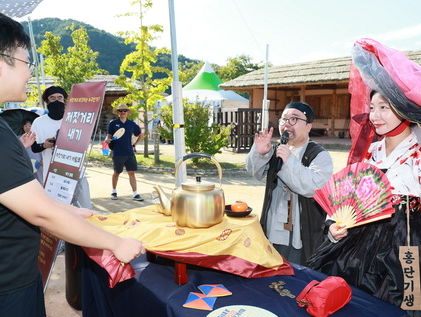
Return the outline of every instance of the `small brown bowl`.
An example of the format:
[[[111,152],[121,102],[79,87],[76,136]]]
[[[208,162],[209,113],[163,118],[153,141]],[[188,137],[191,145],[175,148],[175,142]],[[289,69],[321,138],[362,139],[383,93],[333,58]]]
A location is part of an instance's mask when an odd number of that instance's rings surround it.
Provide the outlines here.
[[[231,205],[225,205],[225,214],[226,212],[227,216],[234,217],[244,217],[250,214],[253,209],[250,207],[245,211],[239,212],[235,212],[231,210]]]

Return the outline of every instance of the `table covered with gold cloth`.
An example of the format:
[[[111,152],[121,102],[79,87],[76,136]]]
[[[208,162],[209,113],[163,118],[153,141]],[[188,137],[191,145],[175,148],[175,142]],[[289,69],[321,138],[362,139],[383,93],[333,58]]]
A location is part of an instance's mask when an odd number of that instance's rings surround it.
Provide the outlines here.
[[[166,216],[160,213],[154,204],[148,207],[138,208],[110,215],[94,215],[87,220],[94,225],[120,236],[132,237],[145,243],[145,248],[150,252],[180,262],[219,270],[245,277],[264,277],[278,275],[294,275],[293,267],[283,258],[279,254],[265,237],[257,218],[254,214],[241,218],[234,218],[225,216],[222,222],[209,228],[194,229],[185,227],[178,227],[170,216]],[[134,272],[129,265],[123,265],[108,251],[89,248],[84,248],[90,258],[106,269],[110,276],[109,283],[111,287],[120,282],[134,276]]]

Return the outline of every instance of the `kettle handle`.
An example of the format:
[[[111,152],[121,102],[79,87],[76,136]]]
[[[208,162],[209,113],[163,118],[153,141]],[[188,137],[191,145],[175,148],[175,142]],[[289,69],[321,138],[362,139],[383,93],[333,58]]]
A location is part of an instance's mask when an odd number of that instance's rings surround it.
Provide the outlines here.
[[[179,160],[175,166],[175,178],[177,179],[178,172],[179,168],[183,162],[189,159],[194,158],[205,158],[209,159],[216,165],[218,172],[220,184],[220,187],[222,187],[222,169],[218,161],[215,160],[211,155],[204,153],[191,153],[184,156],[183,157],[183,158]]]

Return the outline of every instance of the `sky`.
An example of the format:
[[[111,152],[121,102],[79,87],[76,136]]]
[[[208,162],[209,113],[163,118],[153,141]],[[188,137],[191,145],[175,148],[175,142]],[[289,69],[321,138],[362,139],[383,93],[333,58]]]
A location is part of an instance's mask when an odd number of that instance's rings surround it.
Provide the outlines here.
[[[329,58],[349,56],[354,41],[363,37],[370,37],[398,50],[421,50],[421,1],[416,0],[239,0],[174,0],[177,47],[178,53],[190,58],[203,60],[220,65],[225,64],[228,58],[244,54],[250,56],[255,63],[265,62],[267,44],[269,61],[274,65],[290,64]],[[138,18],[117,16],[129,12],[139,11],[139,5],[130,5],[131,0],[44,0],[30,16],[32,20],[48,17],[67,18],[76,19],[116,35],[120,31],[135,30],[141,25]],[[160,24],[164,26],[164,31],[154,43],[158,47],[171,48],[168,0],[154,0],[153,8],[145,12],[144,24]]]

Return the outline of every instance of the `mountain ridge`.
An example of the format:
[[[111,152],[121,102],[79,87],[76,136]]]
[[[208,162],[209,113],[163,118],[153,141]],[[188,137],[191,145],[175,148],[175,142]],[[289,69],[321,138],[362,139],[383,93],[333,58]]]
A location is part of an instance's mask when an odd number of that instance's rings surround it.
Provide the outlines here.
[[[61,37],[61,44],[64,49],[72,45],[71,31],[66,28],[72,24],[86,28],[89,38],[89,46],[95,51],[100,52],[97,61],[100,68],[105,70],[112,75],[119,75],[119,71],[120,65],[126,55],[135,50],[135,44],[125,44],[123,38],[99,29],[83,22],[71,19],[43,18],[44,19],[32,20],[32,26],[36,47],[41,46],[41,41],[45,39],[44,35],[47,31],[51,32],[55,35]],[[158,57],[157,65],[171,70],[171,58],[170,54],[160,54]],[[190,62],[200,62],[197,60],[188,58],[179,54],[179,63]],[[29,34],[28,22],[21,23]]]

